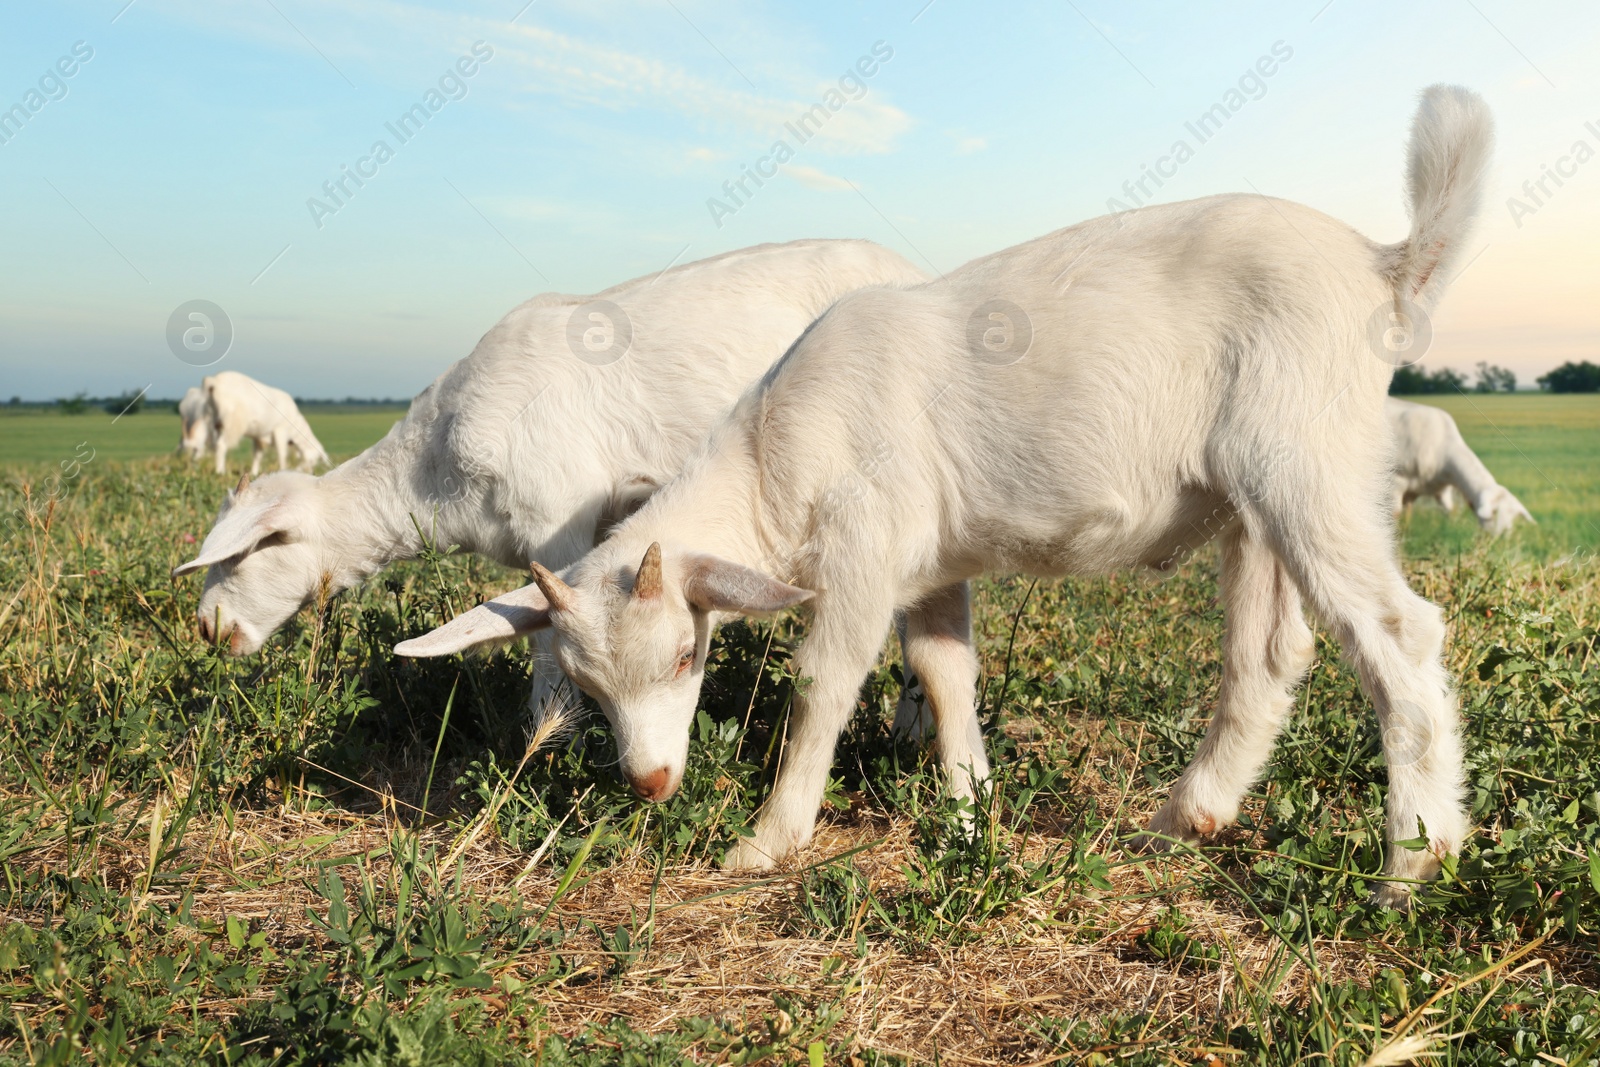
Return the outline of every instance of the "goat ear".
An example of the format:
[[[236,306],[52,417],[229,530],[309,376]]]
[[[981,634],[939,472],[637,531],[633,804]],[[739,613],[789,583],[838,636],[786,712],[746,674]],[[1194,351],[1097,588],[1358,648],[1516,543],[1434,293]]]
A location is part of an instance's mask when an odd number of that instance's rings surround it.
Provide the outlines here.
[[[262,501],[247,505],[236,505],[236,493],[230,493],[229,501],[212,530],[207,535],[196,558],[175,567],[171,573],[175,579],[248,552],[269,536],[286,531],[294,526],[281,499]]]
[[[491,600],[458,616],[450,622],[422,636],[402,642],[394,647],[394,652],[402,656],[422,658],[445,655],[486,644],[506,642],[550,626],[550,608],[548,600],[537,585],[529,585]]]
[[[764,614],[786,609],[811,598],[815,593],[776,580],[761,572],[714,556],[700,555],[691,557],[686,562],[683,590],[686,601],[703,610],[742,615]]]

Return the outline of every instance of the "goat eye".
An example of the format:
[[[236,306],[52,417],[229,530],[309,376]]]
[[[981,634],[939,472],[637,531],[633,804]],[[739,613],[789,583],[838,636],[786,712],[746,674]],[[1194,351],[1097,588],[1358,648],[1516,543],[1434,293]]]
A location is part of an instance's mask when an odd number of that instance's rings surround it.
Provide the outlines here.
[[[681,654],[678,661],[676,673],[679,677],[693,666],[695,654],[692,649]]]

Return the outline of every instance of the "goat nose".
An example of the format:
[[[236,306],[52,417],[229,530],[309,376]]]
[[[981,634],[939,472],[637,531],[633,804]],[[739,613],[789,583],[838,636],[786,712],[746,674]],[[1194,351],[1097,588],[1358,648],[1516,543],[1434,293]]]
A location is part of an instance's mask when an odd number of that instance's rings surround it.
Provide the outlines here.
[[[212,621],[207,617],[203,615],[197,617],[197,625],[200,636],[204,641],[209,642],[212,640]]]
[[[637,795],[643,799],[653,802],[665,799],[670,793],[668,786],[670,775],[669,769],[663,766],[648,774],[629,777],[630,784]]]

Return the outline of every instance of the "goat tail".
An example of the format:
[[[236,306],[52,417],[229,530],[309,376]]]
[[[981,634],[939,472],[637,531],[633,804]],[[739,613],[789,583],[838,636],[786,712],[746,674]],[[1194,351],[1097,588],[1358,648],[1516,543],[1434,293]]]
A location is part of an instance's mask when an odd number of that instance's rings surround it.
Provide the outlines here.
[[[1484,194],[1494,137],[1492,116],[1481,96],[1460,86],[1436,84],[1424,89],[1412,124],[1407,155],[1406,179],[1412,228],[1406,242],[1393,246],[1390,276],[1397,296],[1425,305],[1436,303],[1450,279],[1451,267],[1458,261]]]

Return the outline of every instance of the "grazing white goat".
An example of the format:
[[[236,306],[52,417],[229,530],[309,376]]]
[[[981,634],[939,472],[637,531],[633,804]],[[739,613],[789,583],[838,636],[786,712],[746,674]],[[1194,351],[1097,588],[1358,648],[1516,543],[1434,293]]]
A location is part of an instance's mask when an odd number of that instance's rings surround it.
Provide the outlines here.
[[[1389,837],[1396,842],[1427,832],[1428,849],[1389,848],[1386,878],[1426,878],[1465,837],[1457,709],[1442,659],[1443,615],[1408,587],[1394,559],[1384,399],[1393,368],[1369,346],[1369,321],[1409,302],[1434,303],[1456,261],[1479,198],[1492,135],[1483,101],[1463,88],[1435,87],[1423,95],[1409,147],[1410,237],[1386,247],[1307,207],[1257,196],[1223,196],[1105,216],[978,260],[922,287],[869,289],[841,299],[737,405],[680,474],[561,577],[535,563],[534,584],[486,603],[396,652],[433,656],[551,626],[558,664],[601,705],[616,733],[622,771],[642,798],[661,801],[679,786],[712,628],[720,618],[808,605],[811,625],[794,663],[802,678],[777,779],[754,830],[725,857],[730,869],[766,869],[809,842],[836,743],[897,609],[907,612],[906,655],[930,697],[942,763],[958,796],[990,772],[974,707],[976,670],[965,581],[986,571],[1089,575],[1132,565],[1165,566],[1219,513],[1226,630],[1219,706],[1198,752],[1149,830],[1191,840],[1228,824],[1264,763],[1314,649],[1301,607],[1302,595],[1338,638],[1375,704],[1389,763]],[[1380,899],[1402,906],[1408,887],[1386,882]]]
[[[212,448],[212,418],[204,391],[198,385],[188,389],[178,406],[181,423],[179,452],[189,456],[191,460],[196,462]]]
[[[1453,418],[1442,409],[1389,397],[1385,405],[1393,435],[1394,449],[1393,510],[1397,513],[1418,497],[1433,496],[1448,510],[1454,511],[1454,490],[1458,489],[1470,505],[1482,528],[1497,536],[1509,531],[1519,517],[1533,523],[1533,517],[1510,491],[1501,486],[1463,439]]]
[[[676,472],[719,415],[837,298],[862,285],[921,282],[926,277],[897,254],[863,240],[811,240],[740,250],[637,279],[591,297],[545,294],[516,307],[483,337],[469,357],[456,363],[414,400],[408,413],[377,445],[319,478],[291,473],[269,475],[230,495],[196,558],[176,568],[175,575],[210,567],[199,605],[200,629],[242,655],[257,650],[269,635],[325,587],[334,593],[370,577],[391,562],[419,555],[425,536],[523,570],[535,555],[562,564],[576,560],[609,528]],[[539,706],[559,675],[541,663],[531,700]]]
[[[315,436],[290,395],[282,390],[259,382],[239,372],[224,371],[203,379],[202,386],[211,421],[216,474],[226,473],[226,454],[243,439],[250,438],[253,448],[250,474],[259,474],[263,451],[269,443],[276,449],[279,471],[286,469],[288,449],[292,446],[300,453],[299,469],[309,471],[318,463],[331,464],[329,457]]]

